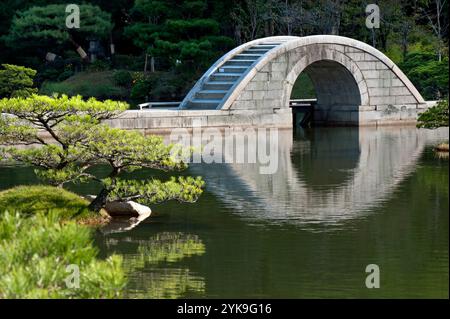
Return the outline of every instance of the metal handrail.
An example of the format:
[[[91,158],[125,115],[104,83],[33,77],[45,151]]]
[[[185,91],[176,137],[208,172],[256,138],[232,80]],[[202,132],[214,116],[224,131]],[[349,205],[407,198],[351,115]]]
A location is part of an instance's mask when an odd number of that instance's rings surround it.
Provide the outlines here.
[[[289,101],[289,105],[291,108],[294,107],[308,106],[309,107],[313,106],[317,104],[317,99],[292,99]]]
[[[181,101],[176,101],[178,102],[148,102],[139,104],[140,111],[141,110],[143,110],[143,108],[163,107],[172,107],[177,108],[181,103]]]

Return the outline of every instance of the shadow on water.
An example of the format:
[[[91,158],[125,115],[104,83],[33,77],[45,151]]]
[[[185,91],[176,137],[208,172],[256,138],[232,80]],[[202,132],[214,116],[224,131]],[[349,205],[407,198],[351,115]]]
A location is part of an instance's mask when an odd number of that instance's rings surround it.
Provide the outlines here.
[[[319,130],[308,128],[296,130],[292,147],[291,158],[293,169],[297,171],[309,188],[319,191],[329,190],[345,183],[350,178],[353,171],[357,168],[360,156],[359,135],[359,130],[348,128],[342,128],[324,127]]]

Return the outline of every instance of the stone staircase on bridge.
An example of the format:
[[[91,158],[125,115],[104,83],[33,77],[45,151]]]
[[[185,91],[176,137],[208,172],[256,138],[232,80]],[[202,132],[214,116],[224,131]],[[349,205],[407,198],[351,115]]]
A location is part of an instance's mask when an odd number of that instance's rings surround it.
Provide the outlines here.
[[[269,51],[284,42],[283,40],[275,42],[265,42],[254,45],[235,55],[214,71],[201,85],[200,89],[196,92],[191,100],[187,102],[186,109],[200,110],[217,109],[220,105],[226,95],[231,91],[233,87],[248,70],[252,68],[256,61],[257,61]]]

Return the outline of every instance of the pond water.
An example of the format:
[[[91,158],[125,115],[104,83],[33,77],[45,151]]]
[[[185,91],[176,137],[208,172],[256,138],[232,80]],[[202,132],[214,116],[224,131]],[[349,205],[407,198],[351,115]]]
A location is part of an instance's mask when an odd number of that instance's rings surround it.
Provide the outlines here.
[[[129,278],[127,296],[133,298],[384,298],[416,298],[427,297],[448,298],[449,178],[448,159],[437,158],[431,146],[448,138],[448,129],[420,130],[413,127],[385,127],[381,128],[315,128],[294,133],[290,131],[279,132],[278,168],[275,174],[260,175],[257,164],[194,164],[183,174],[202,175],[207,183],[206,191],[196,204],[167,203],[153,206],[153,216],[128,232],[105,234],[97,233],[96,240],[102,256],[117,253],[122,255]],[[30,167],[0,167],[0,188],[37,182]],[[380,270],[380,289],[368,289],[365,285],[368,264],[377,264]],[[76,191],[86,194],[96,192],[97,185],[73,186]],[[133,173],[134,178],[149,177],[151,171]]]

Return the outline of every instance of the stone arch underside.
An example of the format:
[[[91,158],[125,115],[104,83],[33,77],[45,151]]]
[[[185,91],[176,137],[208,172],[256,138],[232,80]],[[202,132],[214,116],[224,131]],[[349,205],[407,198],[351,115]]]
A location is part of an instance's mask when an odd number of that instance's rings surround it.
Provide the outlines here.
[[[307,73],[314,86],[317,98],[317,103],[314,107],[315,116],[314,118],[315,122],[332,122],[338,111],[343,109],[357,111],[362,104],[360,90],[351,73],[343,66],[337,62],[326,60],[321,60],[311,64],[302,71]],[[287,98],[291,95],[286,94]]]
[[[217,61],[197,83],[182,103],[180,109],[210,109],[226,111],[231,115],[244,113],[273,115],[273,122],[293,121],[289,106],[290,95],[296,79],[303,72],[307,72],[315,86],[318,100],[318,112],[323,120],[344,124],[384,124],[416,121],[417,115],[427,107],[421,95],[397,66],[381,52],[362,42],[353,39],[336,36],[323,35],[303,37],[273,37],[256,40],[238,47]],[[253,61],[246,61],[247,57],[258,54],[262,54]],[[219,87],[229,80],[229,87]],[[246,67],[242,60],[249,62]]]
[[[369,104],[367,84],[363,75],[357,64],[341,52],[328,48],[323,45],[316,45],[311,47],[305,47],[300,50],[289,53],[287,67],[291,64],[291,68],[286,70],[287,72],[286,78],[281,82],[282,86],[284,100],[282,102],[284,107],[288,107],[291,92],[295,82],[302,72],[306,72],[315,86],[319,104],[330,107],[336,105],[354,110],[357,106]],[[297,60],[300,55],[301,57]]]

